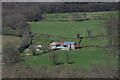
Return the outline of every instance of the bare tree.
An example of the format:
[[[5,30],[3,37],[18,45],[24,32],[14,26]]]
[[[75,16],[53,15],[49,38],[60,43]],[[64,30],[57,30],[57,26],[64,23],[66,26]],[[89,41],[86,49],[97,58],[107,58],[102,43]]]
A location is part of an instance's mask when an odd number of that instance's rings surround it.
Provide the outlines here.
[[[22,15],[21,14],[17,14],[13,13],[13,15],[10,15],[3,17],[3,27],[7,27],[2,29],[4,30],[2,31],[4,31],[8,28],[14,32],[14,35],[17,35],[22,36],[22,34],[24,30],[24,28],[28,27],[27,24],[26,18]],[[6,32],[7,34],[7,31]]]
[[[66,51],[65,53],[65,61],[68,65],[69,63],[69,55]]]
[[[118,39],[118,18],[113,16],[111,16],[111,17],[106,20],[105,20],[103,24],[104,24],[104,27],[107,33],[107,37],[109,41],[109,44],[117,44],[118,41],[117,37]]]
[[[77,33],[76,36],[77,36],[78,44],[79,46],[81,42],[81,40],[80,33]]]
[[[55,66],[57,63],[57,56],[58,56],[55,52],[51,52],[49,56],[50,59]]]
[[[86,12],[84,10],[83,15],[85,19],[86,17]]]
[[[59,13],[55,13],[55,17],[57,21],[59,14]]]
[[[47,20],[47,17],[45,12],[43,12],[43,19],[44,21]]]
[[[86,32],[88,35],[89,38],[91,35],[92,30],[91,30],[87,28],[86,31]]]

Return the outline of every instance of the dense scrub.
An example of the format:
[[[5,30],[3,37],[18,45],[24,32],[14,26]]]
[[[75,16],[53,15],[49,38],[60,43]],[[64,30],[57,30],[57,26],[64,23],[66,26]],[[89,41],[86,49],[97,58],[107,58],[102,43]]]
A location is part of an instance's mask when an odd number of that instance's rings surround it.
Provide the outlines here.
[[[80,67],[79,68],[77,67],[70,67],[70,68],[63,66],[58,66],[50,67],[44,66],[40,68],[35,68],[28,65],[29,66],[13,65],[15,66],[3,67],[3,73],[2,77],[5,78],[112,78],[116,77],[117,72],[115,71],[115,67],[114,69],[108,66],[108,67],[103,66],[105,67],[98,66],[100,67],[93,66],[93,68],[89,69],[84,68]]]

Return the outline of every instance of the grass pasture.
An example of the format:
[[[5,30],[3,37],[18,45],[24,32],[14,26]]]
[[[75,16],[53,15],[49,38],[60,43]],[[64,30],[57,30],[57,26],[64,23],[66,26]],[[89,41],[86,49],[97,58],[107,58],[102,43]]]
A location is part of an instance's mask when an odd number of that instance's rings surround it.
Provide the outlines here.
[[[91,35],[95,36],[96,35],[106,34],[104,28],[100,25],[100,21],[103,21],[101,20],[85,20],[87,21],[73,22],[59,22],[57,21],[53,22],[45,21],[35,22],[31,22],[29,23],[31,27],[31,32],[39,33],[43,34],[47,34],[57,36],[68,37],[72,38],[76,38],[76,34],[79,33],[83,37],[89,36],[88,35],[86,32],[87,28],[88,29],[92,30]],[[66,52],[69,53],[69,60],[71,63],[72,64],[67,64],[67,66],[78,66],[87,67],[91,67],[92,63],[93,64],[100,66],[98,65],[108,65],[112,66],[117,67],[117,61],[114,61],[112,56],[108,54],[105,54],[106,49],[104,50],[99,48],[93,47],[88,47],[84,48],[81,48],[81,49],[65,51],[66,50],[60,51],[55,51],[58,55],[58,57],[57,62],[61,65],[65,65],[65,54]],[[49,59],[49,54],[51,53],[46,53],[46,54],[35,56],[28,56],[26,57],[24,62],[21,62],[21,64],[28,64],[35,67],[39,67],[44,65],[53,66],[53,65]],[[61,39],[44,36],[40,36],[34,35],[34,40],[33,45],[37,45],[40,44],[49,46],[50,43],[54,41],[61,42],[69,41],[78,43],[77,42],[77,39]],[[107,39],[104,37],[97,37],[95,38],[86,38],[82,40],[80,45],[83,46],[94,45],[101,46],[105,46],[107,43]],[[103,15],[107,17],[107,14],[110,12],[95,12],[91,13],[87,13],[88,17],[90,15]],[[71,13],[67,13],[63,14],[60,13],[58,18],[59,20],[62,19],[63,16],[68,16],[72,15]],[[52,16],[56,16],[53,14],[47,14],[47,16],[51,16],[51,18],[48,17],[49,21],[50,19],[54,20],[56,19]],[[116,12],[112,12],[115,14],[116,14]]]
[[[116,65],[116,62],[112,60],[113,59],[109,57],[111,56],[103,54],[103,50],[99,49],[91,48],[84,48],[82,49],[67,51],[56,51],[57,55],[58,53],[58,58],[57,60],[58,64],[63,65],[65,65],[65,54],[66,52],[69,53],[69,62],[72,64],[67,64],[67,66],[78,66],[90,68],[93,64],[98,65],[104,65],[102,66],[107,65],[109,65],[113,67],[117,66]],[[24,60],[26,61],[21,63],[22,64],[27,64],[31,65],[35,67],[40,67],[44,65],[53,66],[52,62],[49,60],[49,54],[51,53],[46,53],[48,54],[44,54],[39,56],[30,56]]]
[[[80,33],[82,37],[83,36],[87,36],[86,30],[87,28],[91,30],[92,30],[91,35],[98,35],[102,33],[104,33],[104,29],[99,26],[99,21],[91,20],[87,20],[89,21],[74,22],[42,22],[30,23],[31,25],[31,31],[34,32],[38,33],[47,34],[58,36],[69,37],[75,38],[77,33]]]

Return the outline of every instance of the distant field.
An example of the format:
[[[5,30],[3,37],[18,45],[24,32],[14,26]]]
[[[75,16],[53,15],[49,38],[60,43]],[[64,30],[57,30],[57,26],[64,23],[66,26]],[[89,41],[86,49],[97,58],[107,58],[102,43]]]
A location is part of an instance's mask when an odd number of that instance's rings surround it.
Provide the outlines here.
[[[74,15],[79,15],[83,16],[83,13],[79,12],[77,13],[64,13],[50,14],[46,14],[46,20],[67,20],[65,19],[69,20],[72,20],[71,16]],[[86,18],[93,19],[95,19],[99,17],[99,16],[103,16],[106,17],[110,15],[111,13],[115,15],[118,14],[117,11],[114,11],[110,12],[112,11],[108,11],[106,12],[86,12]],[[67,17],[67,18],[66,19],[66,17]]]

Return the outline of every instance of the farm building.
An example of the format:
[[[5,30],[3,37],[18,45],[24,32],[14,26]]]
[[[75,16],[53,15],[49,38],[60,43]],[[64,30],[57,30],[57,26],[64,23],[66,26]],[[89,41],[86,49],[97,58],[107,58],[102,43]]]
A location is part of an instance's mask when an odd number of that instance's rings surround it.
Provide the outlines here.
[[[50,46],[53,50],[54,49],[67,50],[71,50],[79,48],[79,45],[75,45],[77,44],[74,42],[65,42],[63,43],[59,42],[61,43],[54,42],[50,44]]]
[[[41,48],[41,45],[38,45],[36,46]]]
[[[79,49],[81,47],[78,45],[74,45],[75,49]]]
[[[50,44],[50,46],[52,49],[56,49],[58,48],[56,47],[61,45],[56,42],[54,42]]]
[[[74,45],[76,45],[76,43],[74,42],[64,42],[63,46],[66,47],[62,50],[68,50],[75,49]]]
[[[62,42],[58,43],[62,48],[64,43],[60,43]]]

